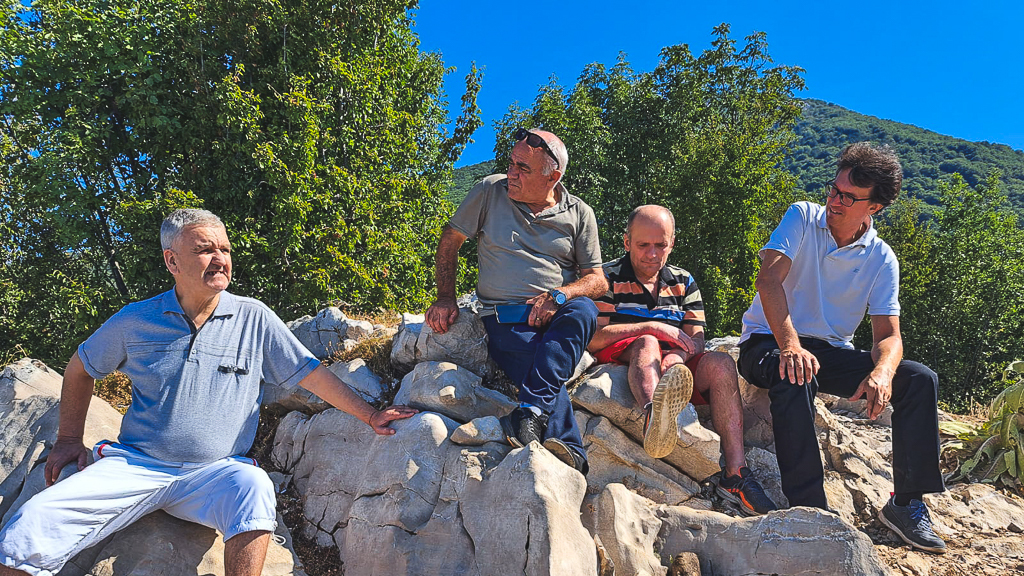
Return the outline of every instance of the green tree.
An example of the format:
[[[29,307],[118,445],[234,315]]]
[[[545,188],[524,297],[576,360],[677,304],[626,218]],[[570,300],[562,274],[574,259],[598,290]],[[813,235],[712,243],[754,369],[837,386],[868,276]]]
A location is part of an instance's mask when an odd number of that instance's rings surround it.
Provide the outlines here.
[[[972,189],[958,173],[939,184],[938,193],[940,200],[932,219],[923,218],[920,201],[901,201],[885,211],[879,221],[879,235],[889,243],[900,261],[901,331],[904,339],[905,357],[925,363],[940,375],[940,397],[952,410],[968,410],[976,403],[986,404],[1005,386],[1000,377],[1007,364],[1024,355],[1024,233],[1015,213],[1009,211],[1007,198],[1000,188],[1000,175],[996,171]],[[857,344],[862,347],[870,346],[870,328],[866,321],[858,331]]]
[[[30,8],[13,1],[4,2],[0,44],[0,126],[4,164],[0,171],[1,228],[13,238],[0,256],[5,259],[0,285],[5,324],[15,328],[0,345],[6,349],[19,342],[47,361],[67,357],[73,345],[125,302],[154,295],[171,285],[161,259],[157,231],[161,218],[175,207],[202,206],[224,218],[236,249],[233,291],[262,299],[285,316],[337,299],[356,306],[415,307],[425,304],[432,287],[433,246],[451,206],[445,197],[452,166],[480,121],[476,102],[480,76],[475,69],[467,75],[461,113],[451,134],[444,130],[447,105],[441,87],[446,70],[438,55],[420,52],[408,12],[416,2],[388,0],[370,3],[279,0],[213,0],[208,2],[105,0],[37,0]]]
[[[569,92],[553,81],[541,90],[531,110],[512,108],[499,123],[495,165],[506,166],[513,132],[517,125],[540,126],[562,136],[571,155],[565,184],[594,208],[601,228],[602,248],[606,261],[622,255],[622,234],[629,211],[639,205],[653,203],[669,206],[677,220],[677,244],[669,262],[693,272],[705,298],[709,327],[716,334],[737,332],[741,316],[754,296],[753,280],[758,268],[757,252],[784,208],[792,200],[793,178],[782,167],[786,147],[794,140],[792,127],[801,112],[793,93],[803,88],[801,68],[772,65],[764,33],[751,34],[741,48],[729,35],[729,25],[716,26],[711,48],[696,57],[685,44],[664,48],[658,67],[651,73],[635,73],[622,56],[610,70],[596,63],[587,67]]]

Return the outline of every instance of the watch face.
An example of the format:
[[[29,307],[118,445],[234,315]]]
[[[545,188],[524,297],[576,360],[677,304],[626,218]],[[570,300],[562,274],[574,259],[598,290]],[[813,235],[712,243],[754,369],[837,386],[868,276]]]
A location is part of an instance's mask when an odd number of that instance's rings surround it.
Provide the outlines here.
[[[556,290],[552,292],[555,303],[559,305],[563,305],[567,300],[565,294]]]

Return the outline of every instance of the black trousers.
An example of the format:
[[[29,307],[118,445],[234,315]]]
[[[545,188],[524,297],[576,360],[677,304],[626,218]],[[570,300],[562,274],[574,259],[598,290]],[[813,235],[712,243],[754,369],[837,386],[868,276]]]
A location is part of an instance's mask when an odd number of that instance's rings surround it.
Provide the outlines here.
[[[747,382],[769,391],[777,458],[781,473],[782,489],[792,506],[827,507],[823,484],[824,476],[814,424],[815,415],[814,398],[818,391],[849,398],[874,367],[870,352],[838,348],[823,340],[801,337],[801,345],[816,357],[820,365],[817,375],[802,387],[779,377],[779,350],[773,335],[755,335],[741,343],[738,370]],[[934,371],[917,362],[903,360],[899,365],[892,382],[892,464],[895,493],[941,492],[945,489],[939,469],[939,441],[937,412],[938,378]]]

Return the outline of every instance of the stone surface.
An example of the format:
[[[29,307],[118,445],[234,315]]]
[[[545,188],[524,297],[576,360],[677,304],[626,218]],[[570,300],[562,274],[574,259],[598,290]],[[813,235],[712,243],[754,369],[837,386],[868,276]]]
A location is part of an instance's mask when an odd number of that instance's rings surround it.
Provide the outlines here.
[[[453,443],[461,445],[479,446],[491,442],[504,442],[504,437],[499,420],[493,416],[484,416],[486,417],[476,418],[458,427],[452,434],[450,439]]]
[[[292,412],[281,421],[274,443],[273,461],[293,474],[293,482],[305,501],[306,535],[323,544],[337,544],[347,573],[364,574],[589,574],[597,562],[594,545],[578,518],[586,486],[583,476],[560,462],[537,443],[509,453],[509,447],[492,442],[477,448],[463,448],[447,440],[456,423],[436,413],[424,412],[394,424],[396,435],[380,438],[361,422],[334,409],[312,416]],[[388,554],[366,554],[373,549],[388,549]]]
[[[63,376],[38,361],[26,358],[5,367],[0,375],[0,469],[0,515],[6,520],[19,505],[44,487],[42,473],[46,457],[56,438],[59,415],[59,400]],[[101,439],[116,439],[120,428],[121,414],[101,399],[92,396],[87,416],[83,441],[90,448]],[[76,463],[70,463],[62,472],[62,478],[77,470]]]
[[[373,403],[379,401],[385,392],[385,388],[380,377],[369,369],[364,359],[357,358],[347,362],[337,362],[327,368],[344,382],[364,400],[369,403]]]
[[[594,367],[570,392],[574,404],[590,413],[603,416],[633,439],[642,442],[643,411],[637,404],[629,388],[627,377],[628,367],[605,364]],[[701,425],[691,404],[681,413],[677,423],[680,437],[674,450],[662,459],[695,479],[703,479],[720,471],[719,463],[719,436]]]
[[[371,322],[360,320],[348,319],[346,322],[347,328],[345,338],[357,341],[368,337],[374,332],[375,328]]]
[[[393,344],[391,359],[393,365],[401,374],[410,371],[419,363],[429,361],[454,363],[483,378],[493,377],[497,368],[489,358],[486,331],[478,315],[471,308],[460,308],[460,312],[456,320],[443,335],[436,333],[425,324],[423,315],[404,314]]]
[[[348,327],[346,315],[338,308],[332,307],[321,309],[316,316],[305,316],[285,324],[299,340],[305,346],[318,358],[323,359],[328,357],[334,352],[340,349],[342,343],[346,337]]]
[[[225,574],[223,536],[213,529],[179,519],[160,511],[147,515],[124,530],[76,557],[60,572],[60,576],[180,576]],[[290,549],[272,540],[269,545],[262,576],[305,576],[305,572],[298,566]],[[286,538],[287,529],[279,522],[278,533]]]
[[[869,538],[834,515],[819,510],[802,507],[773,512],[764,516],[743,519],[681,506],[664,506],[659,508],[658,516],[662,523],[658,537],[663,543],[660,551],[662,562],[668,564],[669,556],[692,551],[700,560],[701,573],[707,576],[729,576],[762,574],[863,576],[892,574],[879,559]]]
[[[583,434],[583,442],[588,454],[590,469],[587,480],[591,490],[598,491],[613,483],[624,484],[630,489],[658,503],[679,504],[683,503],[700,508],[710,508],[710,504],[695,497],[700,490],[695,482],[664,461],[650,457],[639,444],[632,440],[608,419],[601,416],[593,416],[581,410],[576,410],[577,422]]]
[[[443,414],[461,423],[483,416],[501,416],[511,411],[517,405],[500,393],[484,387],[481,378],[469,370],[449,362],[426,361],[420,363],[403,378],[399,391],[395,398],[395,403]]]
[[[609,484],[601,491],[597,504],[597,535],[605,545],[606,550],[614,565],[617,573],[644,576],[663,576],[668,572],[653,549],[663,522],[657,517],[657,506],[649,500],[639,497],[621,484]]]
[[[318,413],[331,407],[330,404],[320,398],[315,394],[299,386],[287,388],[263,382],[264,390],[261,404],[270,409],[284,412],[298,410],[310,414]],[[349,362],[338,362],[326,367],[351,388],[360,398],[369,403],[378,402],[386,390],[381,378],[370,370],[363,359],[357,358]]]

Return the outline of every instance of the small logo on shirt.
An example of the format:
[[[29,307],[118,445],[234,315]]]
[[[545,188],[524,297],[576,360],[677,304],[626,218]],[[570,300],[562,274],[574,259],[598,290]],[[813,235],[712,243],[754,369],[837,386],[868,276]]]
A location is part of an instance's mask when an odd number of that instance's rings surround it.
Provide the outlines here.
[[[519,233],[518,232],[513,230],[511,234],[511,238],[510,243],[515,243],[517,235],[518,237],[519,235]]]
[[[241,375],[247,375],[249,371],[245,368],[232,365],[222,365],[218,367],[218,371],[222,373],[235,373]]]
[[[855,268],[854,270],[853,268],[853,273],[857,273],[859,272],[859,268]]]

